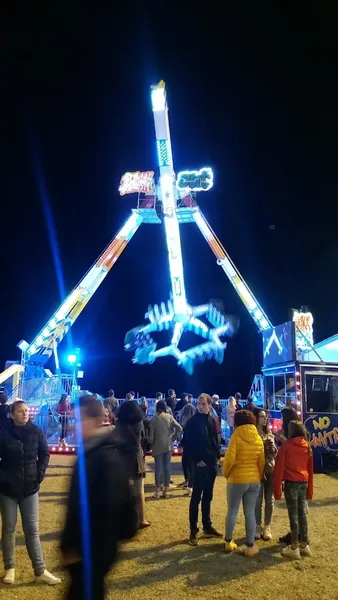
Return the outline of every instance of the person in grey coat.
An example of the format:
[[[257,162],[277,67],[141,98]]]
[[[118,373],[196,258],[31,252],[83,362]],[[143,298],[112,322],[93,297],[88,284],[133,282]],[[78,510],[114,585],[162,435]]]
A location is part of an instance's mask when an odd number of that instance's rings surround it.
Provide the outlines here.
[[[156,499],[160,498],[160,490],[162,481],[164,485],[163,497],[168,498],[169,496],[168,492],[170,480],[170,467],[173,445],[173,441],[178,437],[182,430],[181,426],[174,418],[174,417],[166,412],[167,406],[165,401],[161,400],[156,403],[156,412],[150,422],[150,443],[155,461],[155,482],[156,490],[154,496]]]

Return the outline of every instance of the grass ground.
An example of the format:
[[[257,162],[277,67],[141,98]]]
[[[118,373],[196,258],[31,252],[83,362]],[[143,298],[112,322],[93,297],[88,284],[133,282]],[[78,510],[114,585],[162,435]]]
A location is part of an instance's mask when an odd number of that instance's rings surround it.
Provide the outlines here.
[[[338,478],[316,474],[314,500],[310,505],[310,533],[314,558],[292,563],[281,558],[278,537],[288,531],[288,519],[284,502],[276,503],[273,525],[274,540],[270,543],[259,542],[261,552],[255,560],[249,560],[235,554],[224,555],[222,541],[201,539],[198,548],[192,548],[187,544],[188,530],[188,499],[181,490],[172,490],[172,498],[157,500],[152,499],[153,486],[153,460],[148,458],[149,472],[146,479],[147,517],[153,524],[150,528],[141,532],[136,539],[125,545],[121,550],[119,562],[109,575],[107,597],[122,600],[151,600],[157,598],[172,600],[184,598],[246,600],[255,596],[262,600],[315,599],[319,596],[338,599],[338,593],[334,584],[338,574],[337,554],[331,550],[336,547],[338,507]],[[40,531],[47,567],[64,579],[63,585],[55,588],[37,587],[32,584],[32,572],[25,547],[20,523],[18,528],[17,547],[17,584],[10,588],[0,585],[0,598],[34,600],[55,600],[61,598],[66,584],[66,575],[59,571],[58,537],[63,524],[64,504],[71,473],[71,457],[53,456],[40,495]],[[222,531],[226,509],[225,496],[225,480],[220,475],[216,482],[212,513],[214,525]],[[176,483],[182,480],[179,461],[176,457],[173,461],[174,479]],[[244,519],[241,513],[236,531],[236,539],[242,538],[244,533]]]

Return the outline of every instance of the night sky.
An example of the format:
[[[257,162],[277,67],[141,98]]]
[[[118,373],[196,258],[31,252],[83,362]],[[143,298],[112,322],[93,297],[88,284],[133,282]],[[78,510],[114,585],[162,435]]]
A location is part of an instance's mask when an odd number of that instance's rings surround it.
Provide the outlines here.
[[[182,9],[182,3],[100,2],[87,13],[84,4],[55,2],[40,11],[32,9],[10,19],[2,41],[6,70],[2,70],[1,127],[2,157],[1,170],[2,241],[1,330],[0,363],[19,358],[16,343],[23,338],[30,342],[64,297],[79,281],[129,215],[136,202],[136,196],[118,196],[120,176],[126,171],[156,169],[155,138],[148,86],[162,79],[166,81],[175,170],[211,166],[214,170],[214,189],[198,197],[200,206],[235,263],[274,324],[288,320],[288,308],[307,305],[314,314],[316,342],[338,332],[337,274],[338,254],[337,218],[338,100],[336,33],[337,22],[329,3],[308,2],[304,11],[273,1],[257,7],[251,3],[212,3]],[[240,316],[241,324],[237,337],[230,341],[222,366],[209,362],[199,365],[191,378],[178,368],[172,358],[161,359],[151,366],[134,366],[122,347],[126,331],[143,322],[147,305],[167,300],[171,289],[163,227],[143,224],[59,348],[61,359],[73,345],[82,348],[85,387],[104,393],[112,386],[120,397],[131,389],[151,397],[158,390],[219,393],[223,397],[239,390],[246,395],[254,375],[261,367],[261,336],[195,225],[181,227],[187,293],[190,304],[204,303],[211,298],[222,299],[226,312]]]

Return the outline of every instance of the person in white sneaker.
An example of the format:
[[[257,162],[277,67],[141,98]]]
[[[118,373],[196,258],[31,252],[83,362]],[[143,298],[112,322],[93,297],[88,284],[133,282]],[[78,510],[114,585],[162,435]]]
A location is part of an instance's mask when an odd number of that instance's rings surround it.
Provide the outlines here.
[[[167,406],[165,401],[161,400],[157,402],[156,411],[150,422],[150,438],[149,440],[155,462],[155,483],[156,489],[154,497],[159,499],[161,495],[161,482],[164,486],[163,497],[168,498],[170,481],[170,466],[174,439],[178,437],[182,430],[181,426],[174,418],[174,417],[166,412]]]
[[[311,557],[308,534],[308,520],[307,515],[308,511],[307,500],[311,500],[313,496],[313,460],[312,451],[307,439],[307,433],[303,424],[298,421],[291,421],[288,425],[288,439],[281,447],[277,456],[274,473],[274,494],[276,500],[280,500],[282,495],[282,484],[284,480],[284,495],[288,510],[291,532],[291,545],[283,549],[282,556],[294,559],[300,559],[301,555]]]
[[[277,453],[277,449],[275,445],[273,434],[269,431],[266,412],[262,409],[257,408],[254,412],[257,423],[257,430],[264,444],[265,464],[262,482],[259,495],[257,499],[255,512],[256,520],[256,530],[255,539],[259,540],[261,538],[265,541],[271,541],[272,538],[271,525],[274,504],[273,487],[273,475],[275,464],[275,458]],[[262,516],[263,498],[265,503],[264,510],[264,525],[262,528]]]
[[[49,462],[49,450],[42,430],[31,422],[29,418],[29,408],[21,399],[11,405],[11,417],[5,427],[1,430],[0,443],[0,505],[2,524],[2,549],[5,572],[3,579],[4,584],[13,584],[15,580],[15,536],[18,512],[20,510],[27,549],[34,570],[36,583],[57,584],[62,581],[46,570],[39,535],[38,525],[39,517],[39,505],[38,492]]]

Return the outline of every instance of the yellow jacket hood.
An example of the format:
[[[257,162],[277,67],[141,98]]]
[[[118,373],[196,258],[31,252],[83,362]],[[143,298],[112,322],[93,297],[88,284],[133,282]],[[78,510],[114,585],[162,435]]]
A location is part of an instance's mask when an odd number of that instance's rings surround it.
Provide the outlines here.
[[[245,442],[249,444],[254,444],[258,437],[259,439],[260,437],[256,427],[257,426],[248,424],[249,425],[243,425],[236,428],[235,433],[237,437],[238,437]]]
[[[258,483],[262,480],[265,464],[264,445],[255,425],[243,425],[236,428],[230,439],[230,442],[224,458],[223,467],[223,474],[227,479],[229,483]]]

